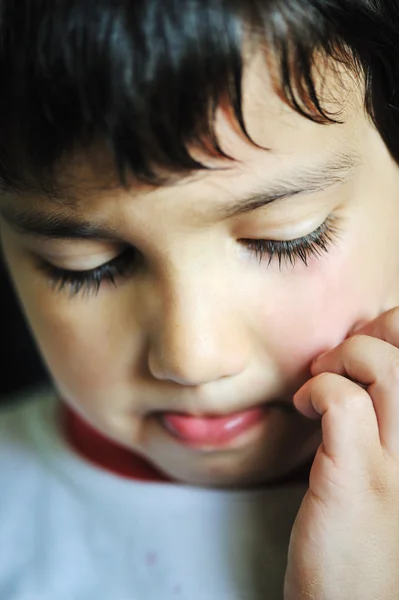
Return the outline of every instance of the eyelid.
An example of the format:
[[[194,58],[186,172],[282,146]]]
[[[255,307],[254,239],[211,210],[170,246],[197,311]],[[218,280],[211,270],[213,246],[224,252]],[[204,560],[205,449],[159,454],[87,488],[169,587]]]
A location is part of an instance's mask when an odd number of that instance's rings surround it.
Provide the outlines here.
[[[78,253],[76,256],[66,255],[46,254],[42,255],[43,260],[49,263],[54,267],[63,270],[68,270],[78,272],[90,271],[102,266],[102,265],[110,262],[119,256],[124,251],[115,252],[115,250],[111,253],[108,252],[100,254],[96,253],[86,256]]]
[[[26,235],[22,235],[19,239],[21,246],[34,255],[42,256],[44,259],[54,263],[62,263],[67,269],[67,261],[74,262],[85,256],[90,254],[105,257],[105,260],[109,260],[114,256],[122,252],[126,248],[127,244],[122,241],[118,241],[112,242],[104,240],[87,240],[59,238],[46,238],[30,237]]]
[[[325,211],[321,216],[318,210],[318,216],[299,221],[296,219],[294,223],[291,217],[289,223],[280,222],[279,224],[274,226],[267,223],[262,229],[262,233],[261,237],[266,237],[273,241],[288,241],[305,237],[318,228],[321,224],[325,222],[329,215],[330,211]]]
[[[321,189],[309,190],[303,190],[295,194],[283,198],[277,202],[266,204],[251,212],[242,214],[239,219],[238,226],[248,223],[253,230],[255,218],[260,227],[267,228],[268,232],[275,228],[277,232],[273,235],[280,236],[283,227],[292,227],[296,224],[310,218],[314,218],[315,222],[320,221],[325,216],[333,212],[337,206],[342,204],[343,198],[347,194],[341,191],[337,195],[337,186],[341,187],[344,182],[339,182],[335,184]],[[259,235],[263,235],[260,228]]]
[[[287,241],[304,237],[319,227],[328,217],[334,210],[334,205],[329,204],[325,205],[312,206],[312,210],[303,211],[303,206],[298,206],[298,210],[282,211],[272,214],[262,215],[258,213],[255,220],[254,215],[247,220],[239,223],[236,232],[237,237],[249,237],[244,233],[250,231],[250,238],[257,239],[266,239],[278,241]]]

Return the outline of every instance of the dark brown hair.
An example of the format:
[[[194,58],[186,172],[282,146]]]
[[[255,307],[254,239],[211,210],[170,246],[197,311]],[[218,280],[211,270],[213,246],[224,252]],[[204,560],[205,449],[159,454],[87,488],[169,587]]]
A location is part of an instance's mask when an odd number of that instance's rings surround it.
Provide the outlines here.
[[[139,180],[157,185],[163,183],[161,172],[180,175],[203,167],[189,154],[189,144],[211,144],[217,153],[222,153],[214,131],[214,112],[221,99],[226,99],[245,134],[242,110],[243,47],[246,39],[253,40],[253,51],[261,45],[277,59],[279,87],[286,102],[306,117],[324,124],[334,123],[334,117],[325,113],[317,96],[312,63],[317,52],[344,62],[364,81],[365,107],[393,157],[399,162],[399,10],[397,0],[17,0],[0,0],[0,186],[4,189],[14,188],[21,191],[48,181],[55,165],[78,148],[88,148],[100,139],[108,148],[122,178],[127,169]]]

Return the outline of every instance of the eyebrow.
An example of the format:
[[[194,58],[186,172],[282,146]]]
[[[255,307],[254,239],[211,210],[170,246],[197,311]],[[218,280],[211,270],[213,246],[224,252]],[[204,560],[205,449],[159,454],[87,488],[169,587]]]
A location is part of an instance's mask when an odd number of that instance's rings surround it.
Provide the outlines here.
[[[122,237],[116,229],[82,220],[78,216],[58,214],[45,210],[28,210],[30,211],[18,210],[13,207],[1,209],[0,214],[4,219],[13,229],[19,233],[40,238],[75,239],[85,240],[89,239],[106,240],[116,241]]]
[[[274,202],[302,194],[319,192],[328,189],[334,185],[348,181],[356,169],[361,163],[361,158],[357,153],[341,154],[334,155],[319,165],[307,166],[301,166],[282,179],[282,175],[274,184],[269,184],[265,189],[249,194],[226,207],[221,207],[218,212],[221,217],[227,218],[250,212]]]
[[[306,166],[298,167],[296,171],[285,176],[280,176],[277,181],[262,186],[260,190],[248,194],[225,206],[216,209],[217,218],[225,219],[251,212],[274,202],[301,194],[323,191],[336,184],[347,181],[360,162],[360,157],[355,154],[341,154],[331,157],[321,165]],[[59,214],[47,209],[43,210],[19,210],[14,207],[2,208],[0,215],[13,229],[22,234],[42,238],[75,239],[85,240],[90,239],[120,241],[122,236],[116,229],[82,220],[78,216]]]

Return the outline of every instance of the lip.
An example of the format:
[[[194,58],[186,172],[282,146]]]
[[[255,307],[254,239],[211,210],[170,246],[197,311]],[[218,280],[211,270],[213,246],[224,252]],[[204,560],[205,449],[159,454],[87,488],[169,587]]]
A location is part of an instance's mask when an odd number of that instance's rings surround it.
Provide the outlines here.
[[[220,416],[196,416],[185,413],[169,412],[165,412],[160,415],[160,421],[162,426],[174,437],[184,444],[192,447],[203,448],[218,448],[228,446],[236,440],[263,423],[267,414],[271,407],[267,405],[263,405]]]

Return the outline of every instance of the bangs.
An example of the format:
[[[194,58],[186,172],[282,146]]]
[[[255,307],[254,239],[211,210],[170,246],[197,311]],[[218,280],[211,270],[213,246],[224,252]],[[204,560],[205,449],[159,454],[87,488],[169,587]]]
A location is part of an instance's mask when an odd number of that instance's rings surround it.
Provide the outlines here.
[[[215,132],[215,111],[222,104],[227,105],[243,134],[250,140],[243,117],[242,84],[246,60],[262,49],[268,65],[273,65],[276,93],[298,113],[321,124],[336,123],[334,116],[326,112],[317,93],[315,56],[323,56],[341,62],[365,81],[365,106],[393,154],[399,157],[398,112],[399,107],[398,80],[399,32],[393,18],[389,18],[389,3],[381,1],[289,0],[84,0],[3,0],[0,4],[0,66],[2,82],[0,101],[1,140],[0,145],[0,185],[5,190],[55,190],[54,171],[61,162],[98,144],[105,147],[115,165],[121,184],[125,183],[127,172],[140,182],[157,186],[206,167],[193,157],[190,148],[215,156],[225,156]]]

